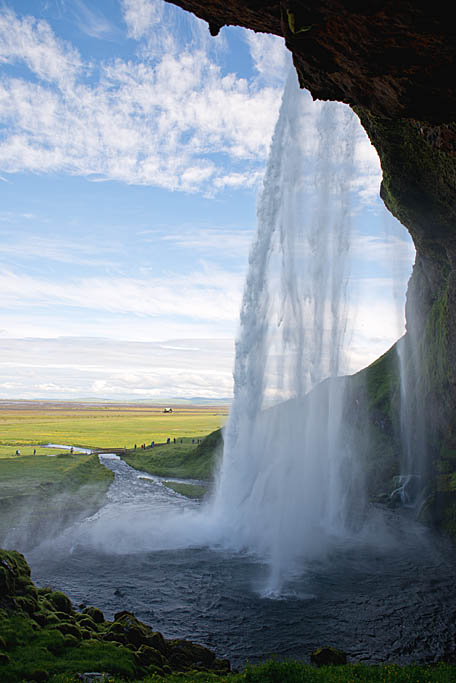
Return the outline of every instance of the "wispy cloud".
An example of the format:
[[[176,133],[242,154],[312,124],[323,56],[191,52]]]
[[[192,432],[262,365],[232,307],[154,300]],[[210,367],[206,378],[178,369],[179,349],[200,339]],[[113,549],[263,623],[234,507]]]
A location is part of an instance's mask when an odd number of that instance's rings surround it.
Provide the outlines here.
[[[146,232],[142,238],[144,242],[154,242],[158,239],[169,242],[186,249],[198,250],[204,252],[210,251],[212,252],[223,251],[224,255],[233,254],[241,258],[243,254],[246,258],[251,244],[253,234],[253,230],[237,230],[226,228],[198,228],[192,227],[187,229],[183,228],[179,230],[159,234],[154,231],[150,236]]]
[[[71,9],[75,17],[80,30],[91,37],[99,39],[112,40],[120,37],[121,33],[119,29],[98,9],[87,6],[83,0],[72,0],[71,5]]]
[[[249,30],[245,32],[244,36],[249,48],[254,66],[260,77],[269,83],[273,82],[283,87],[286,77],[291,65],[291,54],[286,47],[283,38],[273,35],[257,33]]]
[[[20,211],[21,212],[7,211],[0,211],[0,222],[9,224],[13,224],[21,222],[25,219],[28,221],[34,220],[38,217],[33,213]]]
[[[150,0],[122,0],[123,15],[128,31],[128,35],[136,40],[138,40],[148,34],[151,28],[159,22],[163,15],[163,3],[159,0],[155,2],[150,2]]]
[[[365,261],[377,263],[383,262],[386,265],[390,265],[394,262],[402,262],[409,268],[414,259],[415,249],[410,239],[402,238],[392,235],[386,235],[382,236],[374,235],[362,235],[358,234],[353,238],[352,251],[354,256]]]
[[[19,19],[11,10],[5,9],[0,14],[0,62],[13,64],[19,62],[24,63],[34,75],[46,82],[55,83],[62,87],[69,87],[83,65],[79,54],[70,44],[59,39],[55,36],[47,22],[38,20],[30,16]]]
[[[30,259],[44,261],[53,261],[66,264],[85,266],[95,266],[114,267],[120,263],[120,247],[117,251],[114,246],[98,243],[94,240],[87,240],[79,241],[75,239],[66,239],[58,236],[51,238],[27,234],[19,235],[3,234],[3,240],[0,244],[0,259],[13,259],[22,261]]]
[[[72,45],[57,38],[48,23],[30,17],[20,18],[7,9],[0,14],[0,62],[25,64],[32,73],[32,80],[4,75],[0,82],[0,123],[4,126],[0,140],[0,168],[6,171],[59,172],[86,176],[94,180],[116,180],[131,184],[146,185],[211,195],[223,190],[257,186],[261,179],[280,102],[280,94],[289,57],[281,38],[245,33],[256,75],[249,80],[223,70],[204,23],[191,18],[189,36],[179,47],[173,39],[178,8],[144,0],[123,0],[123,12],[130,36],[138,41],[138,59],[99,62],[96,73]],[[377,196],[381,175],[377,154],[359,127],[356,154],[356,176],[352,188],[368,204]],[[101,14],[79,0],[75,6],[84,21],[85,31],[102,37],[112,30]],[[314,113],[303,107],[302,124],[312,129]],[[318,140],[310,132],[303,141],[311,154]],[[158,37],[166,42],[154,54],[149,40]],[[199,34],[204,30],[205,40],[191,38],[192,30]]]
[[[237,321],[243,278],[233,273],[202,264],[200,269],[187,275],[168,273],[166,278],[156,278],[140,279],[123,277],[94,277],[55,282],[6,270],[0,271],[0,287],[4,308],[18,308],[33,305],[37,307],[74,307],[91,310],[157,318],[170,316],[176,318],[190,318],[194,320],[221,321]]]
[[[78,52],[71,46],[56,38],[48,24],[29,17],[19,19],[10,11],[3,11],[0,22],[0,60],[25,63],[38,81],[4,76],[0,82],[0,123],[4,124],[0,147],[0,166],[7,171],[60,172],[87,176],[93,179],[111,179],[138,184],[149,184],[174,190],[215,192],[224,187],[251,186],[257,182],[267,153],[280,99],[280,92],[272,86],[261,87],[233,74],[226,75],[204,50],[192,47],[178,52],[172,50],[165,52],[155,62],[118,60],[101,64],[98,81],[89,83],[80,77],[92,67],[84,64]],[[129,22],[138,37],[147,22],[138,18]],[[143,6],[152,12],[153,5],[148,3]]]
[[[0,387],[0,397],[19,397],[23,398],[58,397],[70,394],[81,397],[126,399],[131,398],[190,397],[199,396],[218,398],[230,396],[232,392],[232,367],[234,346],[231,340],[202,339],[187,339],[184,343],[173,340],[162,343],[141,343],[82,338],[44,339],[0,339],[0,365],[2,376]]]

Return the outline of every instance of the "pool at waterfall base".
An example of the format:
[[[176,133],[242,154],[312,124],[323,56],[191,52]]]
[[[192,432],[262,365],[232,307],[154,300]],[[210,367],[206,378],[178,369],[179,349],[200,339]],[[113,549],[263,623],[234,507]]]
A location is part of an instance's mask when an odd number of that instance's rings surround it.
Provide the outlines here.
[[[25,554],[32,568],[32,579],[39,585],[49,585],[68,594],[76,608],[81,604],[99,606],[109,619],[120,610],[128,610],[168,638],[186,638],[212,648],[219,657],[228,657],[235,668],[271,657],[306,659],[317,646],[333,645],[346,651],[351,661],[399,663],[433,661],[447,658],[453,654],[456,634],[456,597],[454,587],[454,552],[443,539],[435,539],[426,527],[414,523],[408,514],[378,509],[380,535],[373,531],[357,541],[335,542],[328,554],[291,572],[281,595],[274,598],[266,596],[269,567],[264,560],[242,551],[234,552],[219,544],[203,545],[203,532],[195,533],[195,517],[204,511],[204,505],[184,498],[164,486],[159,478],[145,479],[116,456],[101,456],[102,462],[116,473],[107,504],[96,514]]]

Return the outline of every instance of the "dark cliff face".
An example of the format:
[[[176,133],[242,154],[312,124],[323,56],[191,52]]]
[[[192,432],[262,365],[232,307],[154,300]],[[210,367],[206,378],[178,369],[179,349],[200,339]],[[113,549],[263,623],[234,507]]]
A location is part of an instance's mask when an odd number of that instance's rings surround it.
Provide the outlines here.
[[[410,232],[417,250],[416,262],[407,295],[407,337],[414,340],[406,353],[415,356],[409,363],[421,369],[409,382],[409,394],[417,409],[409,419],[426,422],[415,432],[427,434],[428,468],[434,488],[433,511],[444,526],[456,534],[456,154],[456,80],[454,76],[456,45],[452,12],[442,0],[427,2],[398,0],[247,0],[169,0],[208,21],[211,34],[215,35],[225,25],[238,25],[283,36],[292,54],[301,85],[309,90],[315,99],[339,100],[351,104],[379,154],[383,171],[381,195],[387,207]],[[381,361],[365,371],[368,384],[375,375],[374,387],[383,386],[384,377],[376,377],[386,363]],[[395,404],[382,399],[380,411],[391,414]]]
[[[404,117],[439,123],[453,121],[456,108],[456,87],[453,68],[456,49],[452,8],[441,0],[437,0],[433,3],[409,0],[288,0],[170,0],[174,3],[208,21],[213,35],[224,25],[239,25],[258,31],[282,35],[292,53],[301,84],[317,99],[330,99],[367,107],[373,114],[396,117]]]

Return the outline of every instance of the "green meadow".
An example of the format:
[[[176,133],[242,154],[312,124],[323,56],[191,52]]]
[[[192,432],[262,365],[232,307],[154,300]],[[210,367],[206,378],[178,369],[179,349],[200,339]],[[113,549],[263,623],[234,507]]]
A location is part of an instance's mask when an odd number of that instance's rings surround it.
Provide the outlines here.
[[[172,413],[165,414],[160,406],[111,405],[59,403],[20,402],[16,404],[0,404],[0,542],[5,540],[12,531],[24,538],[36,541],[42,532],[63,527],[82,514],[89,514],[103,504],[105,495],[114,475],[100,463],[97,455],[71,454],[67,451],[45,447],[49,443],[80,446],[96,449],[126,449],[125,460],[135,468],[155,474],[183,478],[210,479],[215,465],[215,448],[220,438],[206,440],[205,435],[218,429],[226,418],[227,408],[188,406],[174,408]],[[207,488],[169,482],[168,486],[177,492],[192,497],[202,497]],[[140,444],[165,443],[169,437],[171,444],[143,450]]]
[[[223,425],[227,416],[227,407],[188,406],[176,407],[171,414],[164,414],[161,406],[155,406],[54,403],[42,403],[25,402],[21,404],[0,404],[0,457],[13,456],[18,448],[22,455],[32,455],[35,447],[38,454],[55,453],[55,449],[42,449],[48,443],[53,443],[93,448],[133,448],[134,444],[148,444],[152,441],[159,443],[165,442],[168,438],[186,438],[190,439],[204,436]]]
[[[198,479],[208,481],[212,480],[214,476],[218,459],[222,448],[222,439],[221,430],[216,430],[197,443],[192,443],[192,439],[178,439],[176,444],[172,443],[154,448],[129,450],[122,456],[129,466],[154,475],[187,479]],[[173,483],[172,489],[184,494],[183,486],[190,492],[189,485],[180,485],[179,491]],[[197,489],[193,489],[191,497],[201,497],[197,494]]]

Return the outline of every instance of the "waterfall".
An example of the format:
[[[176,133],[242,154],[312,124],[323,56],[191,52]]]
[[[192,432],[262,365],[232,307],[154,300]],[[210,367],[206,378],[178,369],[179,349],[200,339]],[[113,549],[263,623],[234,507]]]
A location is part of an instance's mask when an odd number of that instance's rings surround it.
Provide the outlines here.
[[[392,498],[398,498],[403,506],[416,508],[418,512],[425,496],[429,463],[428,452],[429,448],[428,417],[430,407],[425,404],[422,380],[422,373],[424,365],[422,355],[422,324],[419,313],[412,304],[410,297],[407,306],[407,315],[408,319],[407,332],[397,345],[399,363],[400,385],[400,408],[399,413],[400,425],[401,457],[401,473],[397,480],[397,489],[391,493]]]
[[[284,582],[300,562],[325,552],[332,538],[348,534],[351,506],[362,497],[358,459],[344,414],[344,379],[338,376],[343,371],[348,313],[347,287],[351,232],[351,206],[354,165],[356,118],[347,106],[336,103],[313,103],[308,93],[299,90],[294,71],[289,76],[273,140],[258,210],[257,236],[251,250],[241,312],[240,330],[236,348],[234,376],[234,401],[225,434],[225,449],[212,514],[227,546],[254,552],[266,558],[270,564],[269,593],[280,593]]]

